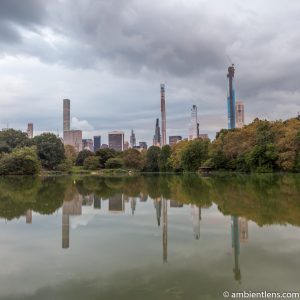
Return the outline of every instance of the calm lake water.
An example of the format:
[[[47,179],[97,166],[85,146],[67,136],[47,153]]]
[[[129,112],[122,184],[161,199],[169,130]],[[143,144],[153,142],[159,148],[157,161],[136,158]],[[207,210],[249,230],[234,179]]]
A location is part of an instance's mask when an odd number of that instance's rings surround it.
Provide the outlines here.
[[[236,292],[245,290],[254,292],[267,291],[271,292],[300,291],[300,175],[230,175],[226,174],[202,178],[196,175],[152,175],[123,178],[76,177],[54,177],[43,179],[26,177],[0,178],[0,299],[132,299],[224,299],[222,295],[224,291]]]

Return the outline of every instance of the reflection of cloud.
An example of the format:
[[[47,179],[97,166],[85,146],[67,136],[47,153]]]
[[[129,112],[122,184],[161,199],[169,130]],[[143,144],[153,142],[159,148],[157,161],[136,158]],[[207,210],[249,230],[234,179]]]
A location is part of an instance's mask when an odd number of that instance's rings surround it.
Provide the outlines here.
[[[94,215],[83,215],[79,216],[71,216],[70,220],[71,228],[74,229],[75,229],[80,226],[87,226],[94,217]]]
[[[94,129],[92,125],[86,120],[81,120],[76,117],[72,117],[71,125],[73,130],[74,129],[85,131],[90,131]]]

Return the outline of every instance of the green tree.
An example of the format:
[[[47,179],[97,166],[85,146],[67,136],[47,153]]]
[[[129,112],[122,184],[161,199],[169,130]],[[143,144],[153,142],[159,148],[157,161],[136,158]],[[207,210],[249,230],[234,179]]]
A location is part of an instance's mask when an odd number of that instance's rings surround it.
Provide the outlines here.
[[[123,152],[123,157],[124,165],[126,168],[140,170],[143,168],[143,159],[141,154],[138,150],[134,149],[128,149]]]
[[[161,149],[160,155],[159,158],[159,167],[160,171],[164,172],[169,171],[172,169],[171,166],[169,159],[171,155],[171,147],[168,145],[164,145]]]
[[[161,150],[159,147],[155,146],[151,146],[148,150],[146,156],[146,170],[150,172],[158,172],[159,170],[159,161]]]
[[[182,157],[181,157],[183,169],[186,171],[197,171],[204,161],[207,160],[208,156],[208,149],[209,141],[207,140],[200,139],[196,139],[194,140],[189,142],[185,149],[183,150]]]
[[[122,168],[123,164],[123,160],[120,158],[116,157],[114,158],[110,158],[106,161],[105,166],[106,169],[117,169]]]
[[[103,148],[105,149],[99,149],[97,150],[95,155],[99,157],[100,168],[105,168],[105,165],[108,159],[113,158],[117,156],[117,152],[113,149],[107,148]]]
[[[76,150],[74,146],[70,145],[64,145],[66,159],[67,159],[73,163],[71,164],[75,164],[77,156]]]
[[[89,150],[85,149],[81,151],[80,151],[77,156],[76,161],[76,165],[79,166],[83,166],[84,162],[87,157],[94,156],[94,153]]]
[[[17,147],[31,146],[33,141],[28,138],[27,134],[19,130],[9,129],[8,130],[4,130],[0,131],[0,152],[9,152],[13,149]]]
[[[65,158],[64,146],[60,138],[58,138],[55,134],[49,133],[44,133],[40,135],[35,137],[34,138],[34,144],[36,145],[37,149],[37,153],[43,167],[47,169],[55,169]]]
[[[90,170],[95,170],[99,169],[99,157],[95,156],[89,156],[85,158],[83,165],[85,169]]]
[[[0,175],[33,175],[38,173],[40,169],[40,164],[37,156],[35,147],[25,147],[21,148],[16,148],[10,153],[5,154],[1,157],[0,162]]]

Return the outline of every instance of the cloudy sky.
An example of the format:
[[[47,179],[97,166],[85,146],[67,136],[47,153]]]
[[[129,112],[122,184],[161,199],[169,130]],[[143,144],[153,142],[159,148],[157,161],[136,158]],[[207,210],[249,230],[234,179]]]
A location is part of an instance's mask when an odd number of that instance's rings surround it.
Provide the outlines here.
[[[137,140],[151,141],[154,133],[155,118],[160,117],[160,102],[159,87],[161,82],[166,83],[167,135],[177,134],[187,136],[188,132],[191,105],[197,104],[199,113],[200,131],[214,137],[216,131],[227,127],[226,110],[227,83],[226,78],[227,68],[231,61],[236,64],[236,99],[245,101],[246,121],[250,122],[254,118],[283,119],[295,116],[300,109],[300,1],[296,0],[163,0],[53,0],[49,1],[33,0],[0,0],[0,126],[25,129],[28,122],[33,122],[36,132],[47,131],[62,132],[62,98],[70,98],[73,128],[82,129],[86,138],[100,133],[106,142],[108,130],[125,130],[128,140],[131,127],[136,131]]]

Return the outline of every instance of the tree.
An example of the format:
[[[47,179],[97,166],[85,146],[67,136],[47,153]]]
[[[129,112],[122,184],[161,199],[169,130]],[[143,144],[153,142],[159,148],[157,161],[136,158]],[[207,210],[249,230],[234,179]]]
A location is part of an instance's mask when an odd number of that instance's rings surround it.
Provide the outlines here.
[[[197,139],[194,140],[189,142],[186,147],[183,151],[181,159],[182,161],[182,166],[185,171],[197,171],[204,161],[207,160],[208,156],[208,150],[209,140]]]
[[[84,162],[87,157],[94,156],[94,153],[89,150],[85,149],[81,151],[80,151],[77,156],[76,161],[76,165],[79,166],[83,166]]]
[[[110,169],[117,169],[122,168],[123,164],[123,160],[120,158],[114,157],[116,158],[110,158],[106,161],[105,166],[105,168]]]
[[[187,141],[181,141],[172,146],[172,150],[171,155],[168,160],[170,165],[175,172],[179,172],[183,170],[182,163],[182,154],[184,150],[187,146],[189,142]]]
[[[107,148],[103,148],[105,149],[99,149],[97,150],[95,155],[99,157],[100,168],[105,168],[105,163],[106,163],[108,159],[113,158],[117,156],[117,152],[113,149]]]
[[[161,150],[159,158],[159,167],[160,171],[164,172],[172,170],[171,169],[171,165],[169,161],[170,155],[171,157],[171,147],[168,145],[164,145]]]
[[[37,149],[37,153],[43,167],[47,169],[55,169],[55,167],[59,165],[65,158],[64,146],[60,138],[58,138],[55,134],[49,133],[44,133],[40,135],[33,138],[35,146],[36,144]]]
[[[0,131],[0,152],[11,152],[14,148],[18,147],[31,146],[33,141],[28,138],[27,134],[19,130],[9,129],[8,130],[4,130]]]
[[[19,148],[14,149],[11,153],[5,154],[1,157],[0,162],[0,175],[33,175],[38,173],[40,169],[40,163],[37,156],[35,147],[25,147]]]
[[[140,170],[143,168],[143,161],[141,153],[138,150],[134,149],[130,148],[132,149],[125,150],[123,153],[123,157],[124,165],[126,168]]]
[[[155,146],[150,146],[147,152],[146,159],[146,170],[150,172],[158,172],[159,170],[159,159],[161,151],[161,150],[159,147]]]
[[[66,159],[67,159],[73,163],[71,164],[75,164],[77,156],[76,150],[74,146],[70,145],[64,145]]]
[[[83,165],[85,169],[90,170],[95,170],[99,169],[99,157],[95,156],[89,156],[85,158]]]

